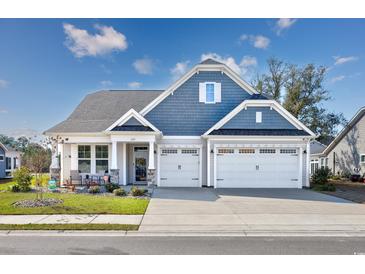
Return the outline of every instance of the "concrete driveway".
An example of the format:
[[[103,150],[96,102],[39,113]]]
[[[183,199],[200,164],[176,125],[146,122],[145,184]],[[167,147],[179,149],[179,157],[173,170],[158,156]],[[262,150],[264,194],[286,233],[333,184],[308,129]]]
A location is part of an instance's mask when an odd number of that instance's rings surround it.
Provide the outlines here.
[[[148,208],[140,226],[140,231],[192,232],[227,232],[278,231],[322,231],[326,230],[339,231],[365,230],[365,206],[335,197],[322,194],[308,190],[294,189],[223,189],[193,188],[158,188],[154,191]]]

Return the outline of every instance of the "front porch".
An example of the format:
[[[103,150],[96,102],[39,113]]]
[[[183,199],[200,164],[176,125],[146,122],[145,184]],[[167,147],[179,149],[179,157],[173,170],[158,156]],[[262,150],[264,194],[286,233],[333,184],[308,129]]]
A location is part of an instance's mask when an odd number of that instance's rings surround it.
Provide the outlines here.
[[[102,185],[109,181],[121,185],[143,185],[154,184],[156,153],[155,155],[156,134],[141,134],[136,133],[132,134],[124,133],[122,134],[113,134],[96,137],[86,136],[70,136],[61,140],[58,145],[57,154],[60,160],[60,182],[64,185],[68,183],[84,185],[92,183]]]

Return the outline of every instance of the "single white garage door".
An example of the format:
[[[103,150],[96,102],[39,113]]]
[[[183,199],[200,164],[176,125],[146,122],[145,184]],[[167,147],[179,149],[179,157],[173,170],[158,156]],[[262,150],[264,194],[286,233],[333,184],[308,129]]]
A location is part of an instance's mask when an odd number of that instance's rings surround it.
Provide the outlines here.
[[[217,148],[216,166],[217,170],[216,177],[216,187],[221,188],[298,188],[299,167],[298,150],[297,148]]]
[[[160,148],[160,186],[165,187],[200,187],[200,160],[200,148]]]

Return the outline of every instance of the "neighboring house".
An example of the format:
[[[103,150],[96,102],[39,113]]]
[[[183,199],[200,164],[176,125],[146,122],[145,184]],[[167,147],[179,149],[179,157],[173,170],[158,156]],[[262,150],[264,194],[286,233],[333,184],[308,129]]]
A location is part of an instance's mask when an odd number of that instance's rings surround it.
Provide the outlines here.
[[[324,150],[325,150],[327,146],[321,143],[316,140],[312,140],[310,144],[310,153],[311,151],[310,160],[310,174],[314,174],[319,168],[320,167],[324,167],[328,166],[328,158],[326,158],[322,157],[322,154]]]
[[[1,143],[0,144],[0,179],[3,178],[11,178],[12,176],[13,171],[14,171],[21,166],[20,165],[21,156],[20,152],[10,147],[6,146]]]
[[[311,154],[311,161],[316,159],[312,157],[318,158],[319,166],[328,166],[334,174],[350,173],[352,174],[356,173],[365,174],[365,107],[362,107],[355,115],[332,142],[323,150],[323,152],[315,155]]]
[[[211,59],[207,59],[193,68],[164,91],[151,90],[123,91],[100,91],[87,96],[66,120],[47,130],[45,134],[57,140],[60,157],[61,181],[80,176],[108,173],[118,177],[119,184],[125,185],[150,181],[162,187],[192,187],[241,188],[245,187],[256,188],[299,188],[309,185],[310,140],[316,135],[295,118],[278,103],[261,95],[227,66]]]

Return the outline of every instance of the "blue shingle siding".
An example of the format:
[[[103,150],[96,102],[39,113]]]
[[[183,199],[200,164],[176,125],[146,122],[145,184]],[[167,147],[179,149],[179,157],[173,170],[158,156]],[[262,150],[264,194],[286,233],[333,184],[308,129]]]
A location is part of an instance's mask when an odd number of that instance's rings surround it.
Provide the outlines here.
[[[123,125],[128,126],[133,126],[131,125],[136,126],[141,126],[141,125],[143,126],[138,120],[133,117],[131,117],[128,121],[123,124]]]
[[[225,129],[296,129],[291,123],[274,109],[271,110],[270,107],[247,107],[247,110],[244,109],[224,125],[220,128]],[[256,112],[262,112],[262,123],[256,123]]]
[[[250,98],[250,94],[244,90],[226,75],[218,71],[208,72],[202,71],[194,75],[164,100],[147,114],[145,118],[162,131],[164,135],[195,136],[199,136],[203,134],[216,123],[243,101]],[[199,102],[199,82],[221,82],[221,94],[222,102],[215,104],[207,104]]]
[[[0,155],[3,155],[4,156],[4,160],[2,161],[0,161],[0,178],[4,178],[5,176],[5,167],[6,163],[5,158],[5,153],[4,149],[0,146]]]

